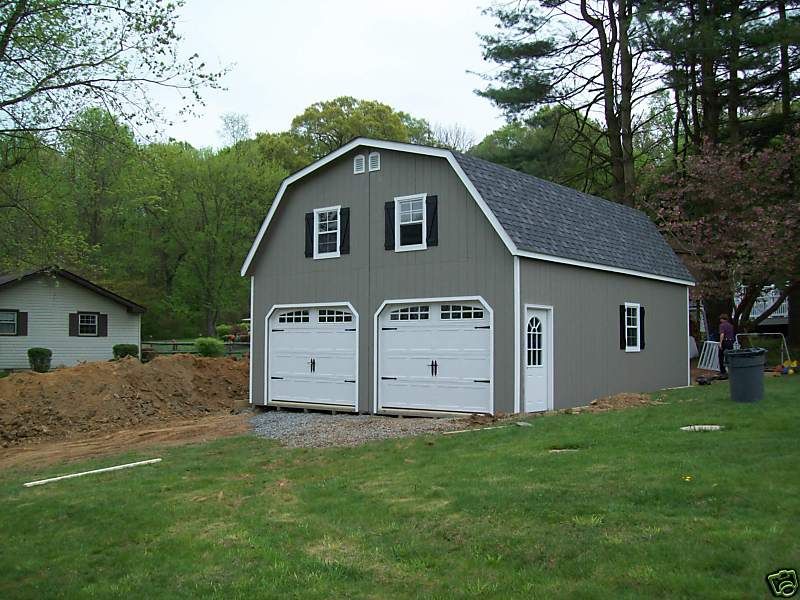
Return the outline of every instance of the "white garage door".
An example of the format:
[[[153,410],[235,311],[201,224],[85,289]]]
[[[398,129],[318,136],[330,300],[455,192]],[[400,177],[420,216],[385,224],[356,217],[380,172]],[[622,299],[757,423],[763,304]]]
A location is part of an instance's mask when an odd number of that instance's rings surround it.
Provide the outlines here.
[[[407,409],[478,413],[492,413],[491,387],[491,320],[487,310],[477,301],[430,302],[387,306],[379,316],[378,373],[378,409]]]
[[[269,321],[268,354],[268,397],[270,402],[302,403],[338,406],[357,409],[357,317],[345,306],[328,307],[283,309],[275,310]]]

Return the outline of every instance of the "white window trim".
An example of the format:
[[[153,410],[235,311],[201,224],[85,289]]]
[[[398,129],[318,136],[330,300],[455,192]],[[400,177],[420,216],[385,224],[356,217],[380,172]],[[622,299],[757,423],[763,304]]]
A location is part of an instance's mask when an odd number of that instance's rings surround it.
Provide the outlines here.
[[[319,259],[336,258],[340,257],[341,231],[341,205],[322,208],[314,209],[314,220],[313,253],[313,259]],[[318,251],[319,231],[319,213],[333,211],[334,209],[337,214],[337,231],[336,252],[321,253]]]
[[[422,193],[398,197],[394,197],[395,209],[395,252],[399,252],[427,250],[427,193]],[[422,213],[422,243],[413,245],[400,246],[400,203],[404,201],[415,200],[423,200]]]
[[[377,171],[381,170],[381,156],[379,152],[375,151],[370,152],[367,158],[367,167],[370,172]],[[377,168],[372,168],[371,160],[373,156],[377,156]]]
[[[77,328],[77,335],[80,337],[99,337],[99,316],[97,313],[89,312],[80,312],[80,310],[77,314],[78,327]],[[81,333],[81,316],[90,316],[94,317],[94,321],[95,333]]]
[[[367,166],[366,158],[363,154],[359,154],[354,157],[353,166],[353,174],[362,174],[366,172],[366,164]],[[358,169],[358,164],[359,158],[361,161],[361,170]]]
[[[625,351],[626,353],[633,352],[641,352],[641,309],[639,303],[629,303],[627,302],[624,304],[625,308],[625,313],[624,322],[626,346]],[[636,308],[636,346],[628,346],[628,336],[627,336],[629,327],[627,323],[627,314],[628,308]]]
[[[0,310],[0,312],[7,313],[13,315],[14,330],[13,333],[4,333],[0,332],[0,336],[17,336],[19,331],[19,312],[14,310]],[[2,322],[8,322],[7,320]]]

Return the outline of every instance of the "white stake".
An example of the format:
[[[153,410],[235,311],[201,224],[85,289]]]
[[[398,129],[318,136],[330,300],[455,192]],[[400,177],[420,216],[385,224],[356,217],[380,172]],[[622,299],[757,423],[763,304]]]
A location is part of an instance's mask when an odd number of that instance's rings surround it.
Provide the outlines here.
[[[40,480],[24,483],[24,487],[31,487],[45,484],[57,481],[79,477],[87,475],[112,471],[124,469],[144,465],[157,463],[161,461],[161,458],[157,458],[131,463],[82,472]]]

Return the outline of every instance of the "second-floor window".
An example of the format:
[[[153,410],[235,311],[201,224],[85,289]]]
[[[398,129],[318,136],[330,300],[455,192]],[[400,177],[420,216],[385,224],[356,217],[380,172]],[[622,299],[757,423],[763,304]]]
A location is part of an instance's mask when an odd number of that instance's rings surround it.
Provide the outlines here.
[[[427,248],[425,232],[426,228],[426,194],[395,198],[395,251],[418,250]]]
[[[330,258],[339,256],[340,240],[340,206],[317,209],[314,212],[314,258]]]

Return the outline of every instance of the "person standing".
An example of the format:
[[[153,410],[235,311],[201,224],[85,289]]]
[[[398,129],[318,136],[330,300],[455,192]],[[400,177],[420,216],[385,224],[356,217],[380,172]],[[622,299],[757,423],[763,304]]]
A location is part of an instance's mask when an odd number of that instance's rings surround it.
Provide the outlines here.
[[[724,313],[720,315],[719,334],[719,339],[720,343],[719,350],[719,363],[721,376],[727,377],[727,372],[724,360],[724,351],[733,349],[735,338],[735,334],[733,325],[728,314]]]

